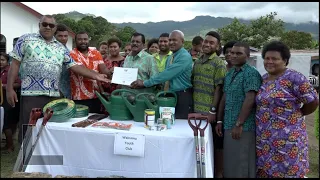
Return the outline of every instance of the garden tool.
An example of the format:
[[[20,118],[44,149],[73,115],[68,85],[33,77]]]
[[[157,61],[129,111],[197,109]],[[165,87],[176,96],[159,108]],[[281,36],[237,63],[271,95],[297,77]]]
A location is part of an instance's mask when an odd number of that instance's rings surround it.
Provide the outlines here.
[[[110,95],[106,93],[101,93],[104,95],[108,97],[109,98],[105,98],[97,91],[95,91],[95,93],[105,108],[108,113],[111,120],[131,120],[134,118],[133,117],[130,111],[127,107],[122,97],[122,94],[125,93],[125,96],[132,94],[136,95],[137,94],[136,91],[131,90],[127,89],[116,89]]]
[[[51,108],[47,108],[44,114],[43,120],[42,122],[42,126],[40,128],[39,132],[37,134],[35,143],[33,144],[25,162],[23,165],[23,171],[24,173],[26,169],[28,164],[29,164],[31,158],[35,148],[37,144],[44,127],[52,116],[53,114],[53,110]]]
[[[188,115],[188,123],[194,132],[195,147],[196,151],[197,169],[197,178],[206,178],[206,173],[205,160],[206,162],[205,153],[205,147],[204,132],[208,125],[208,116],[203,115],[198,113],[191,113],[189,114]],[[199,146],[198,135],[198,131],[200,131],[200,139],[201,153],[199,156]],[[204,127],[202,128],[201,129],[201,124],[204,119],[206,122]],[[194,125],[191,120],[191,119],[194,119]],[[198,122],[196,121],[199,120]]]
[[[33,108],[30,113],[30,115],[28,127],[24,138],[18,154],[16,162],[13,169],[13,172],[20,172],[22,169],[25,158],[24,158],[28,147],[30,146],[30,138],[31,140],[33,130],[37,122],[41,115],[41,108]]]

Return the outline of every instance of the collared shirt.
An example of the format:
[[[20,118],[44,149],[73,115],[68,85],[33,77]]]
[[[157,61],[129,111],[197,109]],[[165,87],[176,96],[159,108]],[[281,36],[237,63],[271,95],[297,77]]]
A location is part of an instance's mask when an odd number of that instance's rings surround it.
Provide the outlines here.
[[[199,59],[194,62],[193,73],[193,87],[194,111],[198,113],[208,113],[213,102],[214,96],[214,92],[217,85],[222,85],[225,76],[227,71],[224,61],[219,58],[214,52],[208,59],[204,59],[204,54]]]
[[[70,77],[71,85],[71,89],[72,99],[75,100],[81,100],[92,99],[97,98],[94,92],[99,90],[99,88],[96,80],[91,80],[93,79],[86,78],[78,74],[71,72],[71,79]],[[87,56],[86,56],[79,51],[75,47],[70,53],[71,56],[78,65],[81,65],[89,69],[94,71],[99,72],[99,64],[104,64],[103,59],[99,51],[95,49],[91,48],[89,48]]]
[[[154,76],[153,76],[148,80],[144,81],[144,85],[147,87],[150,87],[154,85],[165,83],[166,81],[170,81],[169,90],[174,91],[179,91],[187,89],[191,87],[192,87],[191,81],[192,67],[192,60],[191,56],[186,49],[182,48],[181,49],[169,56],[166,63],[166,67],[164,71]],[[173,58],[173,61],[171,65],[171,62],[171,58]]]
[[[71,99],[71,91],[70,78],[70,74],[71,74],[66,65],[64,65],[62,66],[62,70],[61,74],[59,87],[61,92],[65,98]],[[69,50],[65,45],[65,47],[69,52]]]
[[[143,81],[147,80],[151,77],[157,74],[158,74],[158,68],[155,60],[153,56],[147,53],[146,51],[142,50],[136,56],[132,56],[130,52],[129,56],[128,54],[124,62],[123,67],[126,68],[138,68],[138,79],[143,80]]]
[[[166,63],[168,56],[172,55],[172,52],[170,51],[165,55],[161,55],[158,53],[153,54],[154,57],[156,61],[158,68],[159,72],[161,72],[165,69],[166,65]],[[162,56],[162,60],[161,58]]]
[[[153,76],[157,74],[158,74],[158,68],[155,60],[153,56],[148,53],[144,50],[141,50],[136,56],[132,56],[130,52],[129,56],[128,54],[124,62],[123,67],[126,68],[138,68],[138,75],[137,79],[139,79],[145,81],[149,79]],[[130,89],[132,90],[140,93],[141,92],[151,92],[153,93],[157,90],[153,87],[149,87],[151,88],[134,89]],[[123,86],[123,88],[128,88],[127,86]]]
[[[260,88],[262,82],[262,78],[259,72],[253,67],[248,64],[244,64],[237,72],[234,66],[227,74],[225,78],[224,89],[224,93],[226,94],[226,98],[224,114],[224,129],[230,130],[234,127],[240,113],[247,92],[254,91],[258,92]],[[250,114],[243,125],[243,131],[255,131],[255,117],[256,109],[255,107],[251,110]]]
[[[22,80],[21,89],[21,96],[38,96],[42,95],[54,97],[60,97],[59,88],[59,82],[61,74],[62,68],[63,63],[69,68],[76,64],[71,57],[69,53],[65,47],[53,37],[52,41],[46,42],[44,38],[38,33],[33,33],[31,34],[25,34],[19,38],[15,47],[11,53],[10,51],[10,56],[15,59],[21,62],[20,68],[21,82]]]

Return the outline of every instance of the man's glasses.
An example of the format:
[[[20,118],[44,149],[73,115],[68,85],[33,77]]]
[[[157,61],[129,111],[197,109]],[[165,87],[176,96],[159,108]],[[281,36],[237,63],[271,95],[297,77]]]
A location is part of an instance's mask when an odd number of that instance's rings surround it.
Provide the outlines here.
[[[40,24],[44,27],[45,27],[49,26],[51,29],[55,27],[57,25],[45,22],[43,22]]]

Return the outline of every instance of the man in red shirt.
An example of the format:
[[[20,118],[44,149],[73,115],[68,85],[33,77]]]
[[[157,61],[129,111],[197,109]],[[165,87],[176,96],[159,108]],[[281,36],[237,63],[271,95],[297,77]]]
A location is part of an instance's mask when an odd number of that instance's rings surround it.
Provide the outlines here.
[[[89,48],[89,35],[85,32],[81,32],[77,34],[75,39],[76,43],[76,47],[70,53],[73,60],[79,65],[81,65],[91,70],[105,74],[111,75],[111,71],[109,71],[103,61],[102,56],[99,51],[93,48]],[[101,103],[96,96],[94,91],[99,91],[100,89],[96,80],[86,78],[81,75],[71,72],[71,92],[72,100],[74,100],[76,104],[82,104],[88,106],[90,113],[100,113],[100,107]]]

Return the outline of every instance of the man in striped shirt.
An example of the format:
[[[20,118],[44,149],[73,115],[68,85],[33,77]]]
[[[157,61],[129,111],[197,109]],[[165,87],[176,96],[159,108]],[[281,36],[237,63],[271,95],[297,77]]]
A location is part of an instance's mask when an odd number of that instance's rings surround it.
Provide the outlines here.
[[[220,37],[218,33],[213,31],[211,31],[206,34],[206,36],[202,46],[203,55],[200,56],[198,60],[195,61],[193,69],[193,75],[192,79],[193,83],[193,89],[194,111],[198,113],[209,114],[210,120],[211,122],[215,121],[216,117],[217,108],[222,95],[222,90],[223,80],[227,72],[225,63],[222,59],[218,57],[217,53],[220,54]],[[216,177],[221,177],[223,164],[222,163],[221,155],[223,146],[223,140],[213,130],[215,153],[215,161]]]

